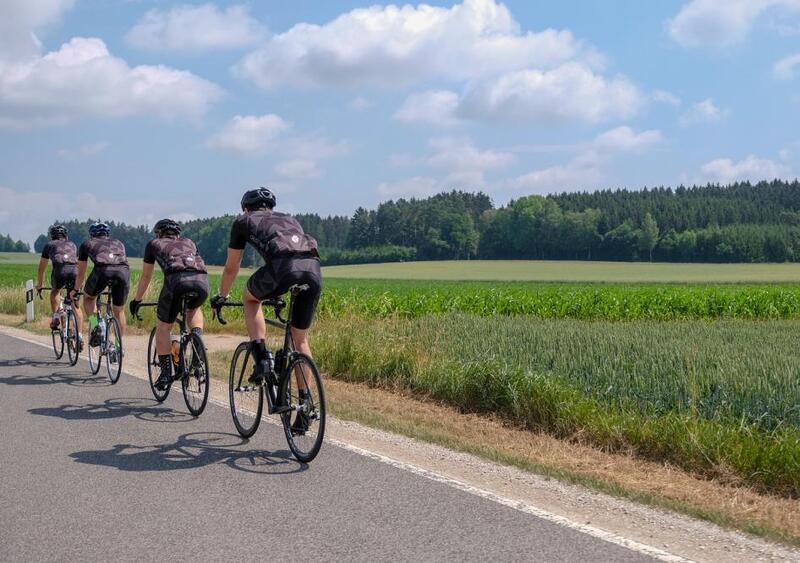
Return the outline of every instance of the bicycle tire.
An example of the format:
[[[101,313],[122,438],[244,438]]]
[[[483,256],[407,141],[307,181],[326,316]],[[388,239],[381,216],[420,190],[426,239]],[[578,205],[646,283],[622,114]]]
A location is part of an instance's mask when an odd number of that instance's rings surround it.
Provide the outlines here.
[[[80,352],[78,347],[79,345],[79,328],[76,315],[71,310],[66,313],[66,326],[67,340],[66,344],[70,366],[75,366],[78,361]]]
[[[64,347],[64,341],[63,334],[60,328],[57,330],[51,330],[51,334],[53,349],[57,361],[63,357]]]
[[[106,358],[106,365],[109,378],[112,384],[116,384],[120,377],[122,369],[123,351],[123,345],[121,331],[117,319],[113,317],[109,317],[106,322],[107,326],[106,338],[104,343],[105,349],[104,354]]]
[[[180,368],[182,373],[181,384],[185,403],[189,411],[194,417],[198,417],[204,410],[208,400],[210,384],[210,371],[204,344],[200,335],[191,332],[181,343],[181,357]]]
[[[150,334],[147,351],[147,364],[149,383],[151,391],[155,399],[160,403],[167,399],[171,389],[171,385],[165,390],[161,390],[156,387],[155,383],[160,374],[160,364],[156,347],[156,328],[153,328]]]
[[[326,408],[324,386],[318,369],[312,358],[301,353],[295,352],[291,356],[286,370],[281,379],[278,397],[282,399],[281,404],[290,406],[291,410],[281,413],[281,419],[288,444],[290,449],[297,460],[304,463],[310,463],[319,453],[324,437],[326,418]],[[310,393],[310,398],[301,405],[295,383],[296,377],[295,370],[300,370],[307,389]],[[303,432],[296,432],[293,426],[301,415],[301,410],[307,418],[307,430]]]
[[[89,337],[87,343],[87,353],[89,361],[90,370],[93,375],[97,375],[101,369],[103,355],[102,352],[104,345],[103,341],[99,346],[91,346],[91,328],[90,330]]]
[[[250,374],[247,369],[251,357],[249,343],[243,342],[237,347],[232,359],[229,377],[229,399],[232,417],[238,433],[244,438],[250,438],[257,430],[260,423],[263,410],[264,395],[260,386],[253,389],[243,390],[247,387],[247,380]],[[244,381],[245,387],[241,386]]]

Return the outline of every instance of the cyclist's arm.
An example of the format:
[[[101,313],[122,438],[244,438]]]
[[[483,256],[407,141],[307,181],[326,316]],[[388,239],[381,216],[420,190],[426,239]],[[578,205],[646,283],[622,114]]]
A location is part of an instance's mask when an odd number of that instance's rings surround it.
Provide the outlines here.
[[[75,285],[75,289],[78,290],[83,287],[84,280],[86,272],[87,266],[87,261],[79,259],[78,264],[76,280]]]
[[[43,279],[46,268],[49,261],[47,258],[42,257],[39,262],[37,276],[37,282],[36,287],[38,291],[43,285]]]
[[[219,293],[221,295],[227,297],[240,269],[240,265],[243,253],[243,249],[228,248],[226,262],[223,273]]]
[[[154,264],[152,263],[143,262],[141,278],[140,276],[134,301],[141,301],[151,281],[154,268]]]

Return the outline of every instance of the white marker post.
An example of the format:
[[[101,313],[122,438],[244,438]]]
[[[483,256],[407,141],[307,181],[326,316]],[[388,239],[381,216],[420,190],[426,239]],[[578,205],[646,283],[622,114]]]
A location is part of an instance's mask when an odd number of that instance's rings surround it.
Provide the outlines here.
[[[26,322],[34,322],[34,284],[33,280],[28,280],[26,283]]]

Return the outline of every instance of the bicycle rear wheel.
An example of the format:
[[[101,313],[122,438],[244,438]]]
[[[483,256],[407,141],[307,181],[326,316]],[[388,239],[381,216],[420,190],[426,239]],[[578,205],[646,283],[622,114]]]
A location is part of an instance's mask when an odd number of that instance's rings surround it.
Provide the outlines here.
[[[264,397],[260,386],[249,385],[248,380],[255,366],[250,354],[249,343],[240,343],[237,348],[232,359],[229,377],[229,397],[231,412],[236,429],[243,438],[249,438],[255,433],[260,423],[262,414]]]
[[[66,345],[68,353],[69,362],[71,366],[76,365],[79,357],[79,336],[80,338],[79,328],[76,315],[70,309],[66,315]]]
[[[287,405],[291,408],[280,415],[289,447],[298,461],[308,463],[316,457],[321,447],[324,435],[326,419],[326,408],[324,388],[317,366],[311,358],[301,353],[292,353],[286,373],[281,382],[279,397],[283,405]],[[305,397],[301,398],[298,388],[306,389],[307,393]]]
[[[204,344],[199,334],[191,333],[183,340],[181,354],[182,389],[186,405],[191,414],[196,417],[202,413],[207,403],[210,384],[210,372]]]
[[[115,317],[110,317],[107,321],[107,331],[104,354],[106,358],[106,365],[109,378],[113,385],[118,381],[121,374],[123,354],[122,337],[118,321]]]
[[[52,344],[55,357],[58,361],[63,356],[64,346],[64,342],[63,335],[60,329],[58,330],[51,330]]]
[[[155,399],[159,402],[163,402],[167,397],[171,389],[171,385],[165,390],[159,389],[154,385],[160,374],[160,364],[156,347],[156,328],[153,328],[149,337],[147,353],[147,365],[149,382],[151,391]]]
[[[102,340],[98,346],[92,346],[91,335],[91,324],[87,346],[87,350],[90,369],[92,374],[95,375],[99,372],[102,362],[102,352],[104,344]]]

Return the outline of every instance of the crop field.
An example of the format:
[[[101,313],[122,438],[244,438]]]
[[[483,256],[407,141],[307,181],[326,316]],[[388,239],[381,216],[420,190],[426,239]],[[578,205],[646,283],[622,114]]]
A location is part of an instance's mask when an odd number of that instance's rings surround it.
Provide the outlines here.
[[[639,274],[623,283],[585,283],[573,277],[564,283],[524,281],[470,281],[336,278],[326,270],[325,288],[313,337],[313,348],[325,372],[334,377],[407,392],[441,401],[468,412],[493,414],[521,427],[546,431],[561,437],[680,466],[696,474],[782,496],[800,498],[800,288],[779,265],[762,265],[736,276],[726,268],[718,269],[714,282],[705,266],[680,265],[680,269],[701,268],[688,277],[704,277],[704,283],[644,283]],[[22,283],[36,274],[32,265],[0,263],[0,313],[23,314]],[[229,326],[208,321],[207,331],[245,333],[240,311],[228,310]],[[755,283],[749,278],[755,271],[787,283]],[[145,321],[132,323],[133,330],[152,327],[153,309],[147,309]],[[219,286],[219,273],[211,273],[212,292]],[[47,302],[37,300],[38,315],[46,314]],[[246,276],[241,275],[233,294],[239,295]],[[472,268],[474,263],[452,263],[454,268]],[[157,282],[147,297],[154,300],[159,289]]]

